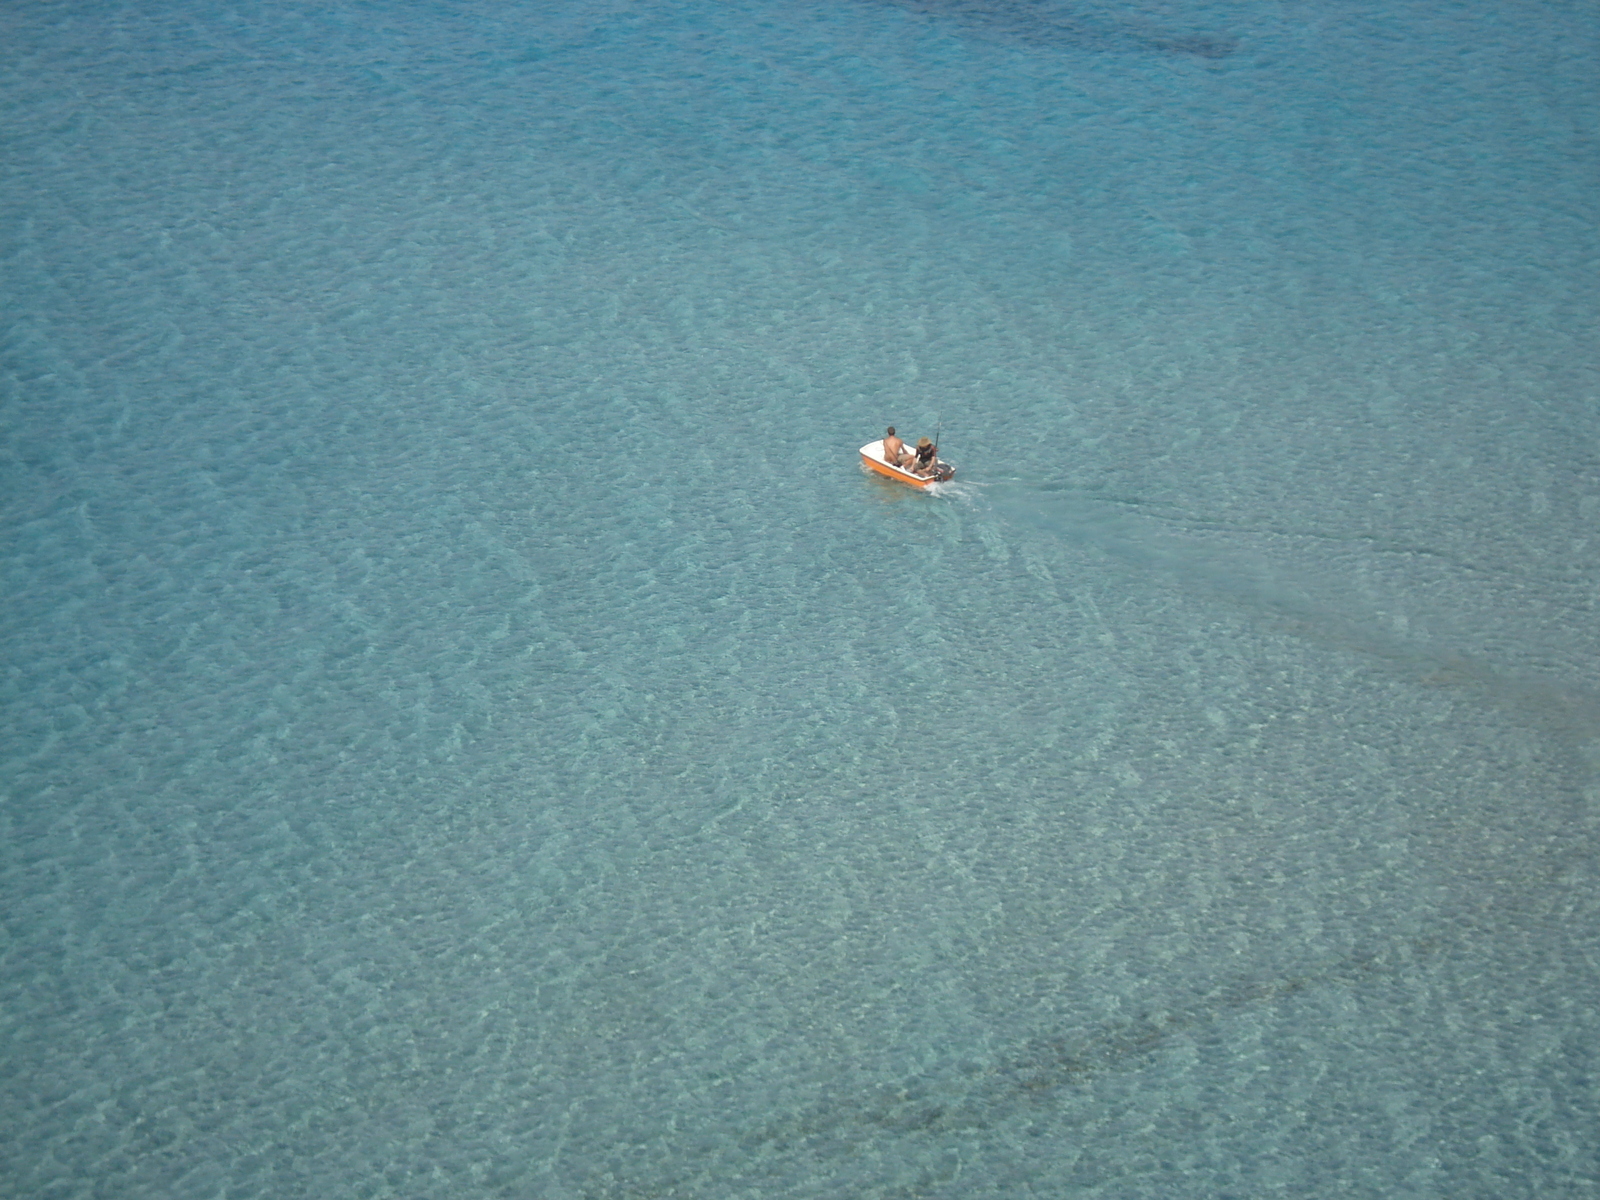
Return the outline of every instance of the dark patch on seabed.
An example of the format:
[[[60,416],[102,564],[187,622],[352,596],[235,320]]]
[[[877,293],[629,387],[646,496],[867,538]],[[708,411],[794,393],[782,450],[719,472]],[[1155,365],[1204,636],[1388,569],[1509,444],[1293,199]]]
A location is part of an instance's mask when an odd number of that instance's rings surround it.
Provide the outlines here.
[[[1106,14],[1090,15],[1078,6],[1049,0],[881,0],[897,7],[956,25],[972,33],[1041,47],[1095,53],[1150,53],[1218,60],[1232,54],[1238,47],[1237,39],[1203,33],[1182,33],[1150,27]]]
[[[781,1150],[812,1144],[865,1142],[883,1133],[899,1135],[983,1130],[1010,1118],[1022,1107],[1109,1072],[1136,1068],[1185,1032],[1194,1032],[1240,1011],[1286,999],[1312,988],[1357,985],[1374,976],[1397,972],[1438,949],[1436,939],[1416,936],[1378,953],[1356,953],[1288,976],[1234,979],[1168,1009],[1105,1025],[1073,1036],[1047,1035],[1016,1045],[991,1064],[973,1069],[964,1081],[919,1079],[854,1098],[824,1100],[808,1111],[762,1129],[746,1141],[746,1149],[768,1146]]]
[[[1109,1074],[1137,1070],[1184,1037],[1203,1041],[1206,1031],[1231,1016],[1317,989],[1361,986],[1377,978],[1406,972],[1443,949],[1440,939],[1424,935],[1401,939],[1380,951],[1352,953],[1290,974],[1236,977],[1196,993],[1170,1007],[1068,1034],[1052,1032],[1017,1042],[987,1062],[950,1067],[886,1085],[827,1095],[798,1111],[748,1132],[738,1143],[738,1154],[750,1165],[798,1153],[826,1159],[857,1155],[882,1141],[901,1142],[993,1129],[1038,1105],[1054,1109],[1063,1093]],[[706,1164],[688,1165],[675,1177],[582,1190],[585,1200],[655,1197],[693,1197]]]

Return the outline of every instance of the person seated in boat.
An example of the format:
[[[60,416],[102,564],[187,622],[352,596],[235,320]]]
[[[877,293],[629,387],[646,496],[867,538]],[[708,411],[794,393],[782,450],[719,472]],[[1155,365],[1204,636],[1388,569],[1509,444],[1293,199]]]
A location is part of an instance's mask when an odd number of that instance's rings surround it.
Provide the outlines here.
[[[915,474],[921,476],[933,475],[937,464],[937,447],[929,438],[923,437],[919,441],[916,451],[909,469]]]
[[[908,465],[912,456],[905,446],[904,442],[896,435],[895,427],[891,425],[887,428],[887,432],[882,444],[882,454],[885,461],[891,465],[901,467]]]

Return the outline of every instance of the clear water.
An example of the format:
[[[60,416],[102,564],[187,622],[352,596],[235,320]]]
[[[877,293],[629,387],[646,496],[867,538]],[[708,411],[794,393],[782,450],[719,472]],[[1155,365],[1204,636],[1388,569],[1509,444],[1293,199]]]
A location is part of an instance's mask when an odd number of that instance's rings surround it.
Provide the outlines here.
[[[1600,1186],[1600,357],[1600,99],[1592,7],[1225,0],[1202,7],[853,0],[516,5],[411,3],[9,5],[0,20],[0,571],[0,1195],[23,1197],[1593,1197]],[[959,481],[929,496],[860,473],[854,450],[892,421],[914,437],[939,428]]]

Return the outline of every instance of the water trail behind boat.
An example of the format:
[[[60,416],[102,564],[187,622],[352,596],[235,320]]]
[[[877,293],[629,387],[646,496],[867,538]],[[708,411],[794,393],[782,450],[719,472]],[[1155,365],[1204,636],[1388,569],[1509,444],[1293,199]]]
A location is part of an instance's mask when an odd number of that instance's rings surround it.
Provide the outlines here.
[[[1327,648],[1364,655],[1424,686],[1474,689],[1497,705],[1519,711],[1580,746],[1592,769],[1600,766],[1600,691],[1585,682],[1549,678],[1498,663],[1481,652],[1461,649],[1465,636],[1402,634],[1334,576],[1276,562],[1241,544],[1246,535],[1288,532],[1240,529],[1230,540],[1228,528],[1142,498],[1089,493],[1057,484],[997,483],[988,493],[994,509],[1008,518],[1089,549],[1139,575],[1192,593],[1200,592],[1248,613],[1271,629]],[[1432,629],[1445,627],[1445,614],[1429,614]]]

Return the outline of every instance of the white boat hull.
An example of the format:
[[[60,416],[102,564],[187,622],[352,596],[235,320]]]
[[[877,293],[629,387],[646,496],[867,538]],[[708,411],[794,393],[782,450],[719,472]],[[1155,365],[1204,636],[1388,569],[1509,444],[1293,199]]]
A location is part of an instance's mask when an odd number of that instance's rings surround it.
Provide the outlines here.
[[[925,488],[936,482],[943,482],[953,477],[955,469],[948,464],[937,460],[936,474],[931,476],[918,475],[904,468],[888,462],[883,453],[883,440],[879,439],[864,446],[859,450],[864,467],[884,476],[917,488]]]

